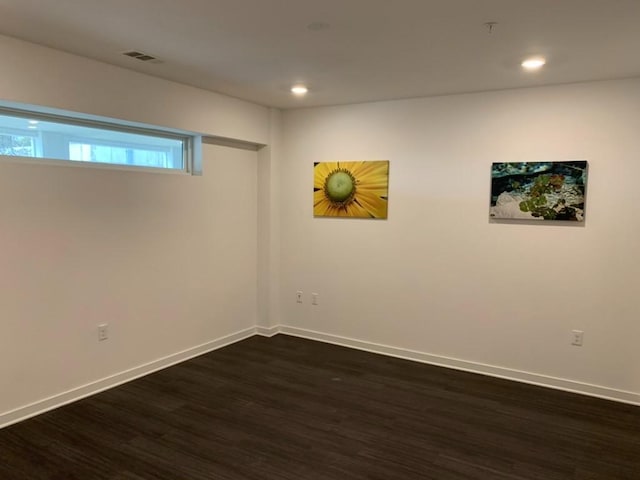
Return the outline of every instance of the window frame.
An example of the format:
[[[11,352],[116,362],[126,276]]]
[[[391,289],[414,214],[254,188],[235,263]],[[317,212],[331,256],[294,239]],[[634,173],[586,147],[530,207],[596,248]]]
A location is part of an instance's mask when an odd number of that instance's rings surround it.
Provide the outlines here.
[[[109,169],[196,175],[201,175],[201,161],[199,156],[201,136],[192,133],[151,126],[141,126],[132,122],[122,121],[115,119],[99,119],[90,115],[67,113],[50,113],[28,108],[15,108],[11,106],[6,106],[0,103],[0,115],[39,121],[56,123],[73,126],[84,127],[125,134],[135,134],[164,139],[175,140],[182,142],[182,168],[159,167],[102,162],[82,161],[41,156],[36,157],[0,154],[0,159],[7,161],[17,161],[53,165],[60,165],[79,166]],[[81,139],[86,143],[93,143],[77,133],[67,135],[69,143]],[[26,130],[11,129],[17,135],[35,137],[37,142],[37,136]],[[101,139],[99,144],[104,145],[108,143],[118,144],[117,140],[105,140]],[[119,146],[127,145],[133,149],[134,144],[123,141]],[[151,150],[152,146],[143,146]]]

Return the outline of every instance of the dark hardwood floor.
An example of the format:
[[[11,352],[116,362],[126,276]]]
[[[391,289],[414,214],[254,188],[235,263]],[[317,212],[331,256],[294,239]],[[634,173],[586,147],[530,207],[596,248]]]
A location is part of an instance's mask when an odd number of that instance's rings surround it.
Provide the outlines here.
[[[396,480],[424,479],[443,480],[605,480],[640,479],[640,407],[636,407],[372,354],[296,338],[281,335],[271,338],[255,337],[15,425],[0,430],[0,480],[140,480],[144,479],[217,480]]]

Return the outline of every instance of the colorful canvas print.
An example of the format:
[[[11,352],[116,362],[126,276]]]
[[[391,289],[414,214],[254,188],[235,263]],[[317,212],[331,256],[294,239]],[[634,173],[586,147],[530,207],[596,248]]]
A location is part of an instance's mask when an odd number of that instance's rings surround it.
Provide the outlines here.
[[[387,219],[388,193],[389,161],[350,161],[348,162],[320,162],[314,164],[314,217],[341,217]]]
[[[561,161],[552,162],[492,163],[492,175],[490,217],[500,219],[556,220],[584,222],[585,208],[585,194],[588,166],[587,161]]]

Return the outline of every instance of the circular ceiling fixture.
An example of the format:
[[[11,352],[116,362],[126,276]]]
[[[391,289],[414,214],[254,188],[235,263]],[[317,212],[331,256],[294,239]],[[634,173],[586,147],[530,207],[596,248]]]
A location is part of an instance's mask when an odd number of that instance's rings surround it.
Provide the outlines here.
[[[291,91],[294,95],[299,96],[303,96],[307,94],[308,93],[308,89],[305,85],[297,84],[299,85],[294,85],[291,89]]]
[[[531,71],[540,69],[540,68],[546,64],[546,60],[544,58],[540,57],[534,57],[524,60],[521,64],[521,65],[524,69],[529,70]]]

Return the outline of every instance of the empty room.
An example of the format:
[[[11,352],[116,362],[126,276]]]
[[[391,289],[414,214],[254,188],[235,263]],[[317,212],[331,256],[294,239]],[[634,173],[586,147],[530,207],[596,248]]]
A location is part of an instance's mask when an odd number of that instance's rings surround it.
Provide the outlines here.
[[[636,0],[135,0],[0,0],[0,370],[0,480],[640,480],[640,306],[638,300],[640,173],[640,3]]]

